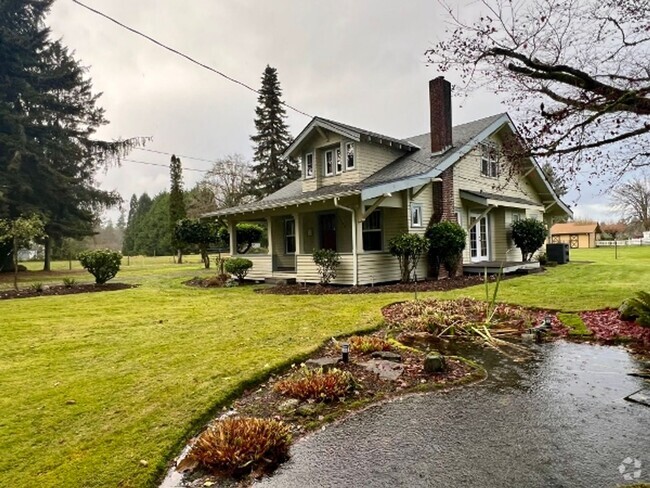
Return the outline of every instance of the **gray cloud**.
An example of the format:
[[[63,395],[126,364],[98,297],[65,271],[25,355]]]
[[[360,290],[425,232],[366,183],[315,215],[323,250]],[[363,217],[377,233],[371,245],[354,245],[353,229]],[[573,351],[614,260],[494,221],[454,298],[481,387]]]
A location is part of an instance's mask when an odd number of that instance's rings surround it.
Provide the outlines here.
[[[266,63],[278,68],[285,101],[313,115],[320,115],[401,138],[428,131],[427,81],[438,74],[426,65],[423,53],[445,32],[444,14],[438,2],[430,0],[410,0],[406,2],[371,0],[314,2],[295,0],[255,1],[245,0],[236,2],[195,0],[190,2],[143,0],[86,0],[93,7],[257,88]],[[110,138],[150,135],[154,138],[151,148],[212,159],[237,151],[249,159],[253,155],[249,137],[254,131],[253,118],[257,95],[187,62],[68,1],[57,1],[47,21],[55,37],[61,37],[89,69],[96,90],[104,93],[100,101],[111,124],[100,131],[99,137]],[[99,176],[103,188],[118,190],[127,201],[131,193],[156,193],[168,187],[168,170],[125,162],[121,168],[114,168]],[[454,100],[454,123],[460,123],[506,110],[493,95],[480,91],[470,98]],[[167,164],[170,157],[135,150],[129,158]],[[294,135],[298,133],[309,119],[290,111],[288,121]],[[188,188],[201,178],[199,173],[184,172]],[[185,160],[184,165],[206,169],[210,163]]]

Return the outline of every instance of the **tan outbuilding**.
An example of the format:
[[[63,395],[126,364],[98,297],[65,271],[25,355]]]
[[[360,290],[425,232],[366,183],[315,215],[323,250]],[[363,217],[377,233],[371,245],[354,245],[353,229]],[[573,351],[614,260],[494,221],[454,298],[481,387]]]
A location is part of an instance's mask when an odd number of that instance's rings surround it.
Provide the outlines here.
[[[550,243],[568,243],[571,248],[592,248],[596,247],[596,241],[600,239],[601,234],[601,230],[598,223],[593,223],[579,224],[570,222],[568,223],[559,223],[552,225],[550,233]]]

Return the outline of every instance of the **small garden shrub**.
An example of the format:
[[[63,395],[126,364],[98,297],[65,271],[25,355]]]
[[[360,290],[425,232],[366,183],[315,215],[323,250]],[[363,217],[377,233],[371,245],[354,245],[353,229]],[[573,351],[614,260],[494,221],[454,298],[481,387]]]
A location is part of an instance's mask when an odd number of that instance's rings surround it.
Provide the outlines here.
[[[30,289],[35,292],[40,293],[41,293],[44,291],[44,287],[43,283],[39,282],[35,282],[30,285]]]
[[[358,352],[365,354],[377,351],[388,351],[392,349],[391,344],[384,339],[374,336],[351,336],[348,341],[352,352]]]
[[[79,254],[78,258],[82,266],[95,277],[96,284],[104,284],[116,276],[120,268],[122,256],[119,252],[106,249],[104,250],[93,250],[85,251]]]
[[[248,259],[234,257],[236,258],[230,258],[225,261],[224,268],[226,272],[231,274],[235,276],[240,282],[244,280],[250,269],[253,265],[252,261]]]
[[[544,244],[547,234],[546,228],[541,221],[530,218],[515,221],[511,224],[512,234],[512,238],[515,244],[522,251],[522,260],[526,262],[530,260],[535,252]]]
[[[329,249],[322,249],[313,251],[313,260],[317,267],[320,278],[320,283],[326,285],[336,278],[336,271],[340,263],[340,256],[336,251]]]
[[[220,473],[237,476],[259,469],[270,470],[288,458],[291,436],[289,428],[281,422],[275,420],[243,417],[229,417],[218,422],[210,427],[200,435],[188,454],[188,459],[196,462],[209,470]]]
[[[438,278],[439,269],[441,265],[445,268],[449,276],[454,276],[462,259],[462,252],[465,248],[467,235],[465,230],[457,223],[448,221],[444,221],[433,225],[428,228],[425,235],[428,241],[429,245],[428,253],[432,267],[434,276]]]
[[[650,293],[641,291],[636,294],[636,296],[628,301],[628,302],[636,317],[636,323],[645,327],[650,327]]]
[[[73,278],[63,278],[63,284],[65,288],[73,288],[76,284],[76,280]]]
[[[540,253],[538,256],[538,260],[540,264],[540,265],[544,266],[547,265],[548,261],[548,259],[546,253]]]
[[[274,387],[275,391],[285,396],[302,400],[314,400],[320,402],[326,402],[333,401],[346,396],[353,387],[353,378],[349,373],[336,369],[325,372],[321,370],[311,370],[307,368],[302,368],[302,370],[293,377],[278,382]]]
[[[401,275],[401,281],[404,283],[409,283],[414,272],[422,255],[426,253],[430,243],[423,237],[417,234],[404,233],[394,237],[389,242],[389,250],[392,255],[398,257]]]

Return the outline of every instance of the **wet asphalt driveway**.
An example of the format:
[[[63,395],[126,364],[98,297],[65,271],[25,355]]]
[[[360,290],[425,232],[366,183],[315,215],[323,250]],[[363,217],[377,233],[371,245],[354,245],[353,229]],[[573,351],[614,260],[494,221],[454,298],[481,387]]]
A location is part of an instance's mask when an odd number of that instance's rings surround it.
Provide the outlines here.
[[[539,346],[534,360],[524,363],[513,363],[486,351],[478,358],[490,372],[490,379],[480,384],[440,393],[409,397],[369,409],[297,442],[292,448],[292,458],[271,477],[256,483],[259,488],[352,487],[613,487],[630,483],[623,476],[637,477],[634,481],[650,481],[650,407],[625,401],[624,397],[643,387],[643,379],[626,375],[639,367],[623,348],[557,342]],[[623,475],[618,469],[626,458],[642,462],[641,472],[631,464],[623,464]]]

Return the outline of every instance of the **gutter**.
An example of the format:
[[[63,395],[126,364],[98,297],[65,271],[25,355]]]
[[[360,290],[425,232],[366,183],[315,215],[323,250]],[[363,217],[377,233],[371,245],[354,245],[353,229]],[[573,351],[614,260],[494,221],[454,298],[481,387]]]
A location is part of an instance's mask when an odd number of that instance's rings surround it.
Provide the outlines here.
[[[334,205],[335,207],[351,213],[352,223],[352,243],[353,265],[353,286],[358,286],[358,263],[357,240],[357,227],[356,210],[339,204],[339,197],[334,197]]]

